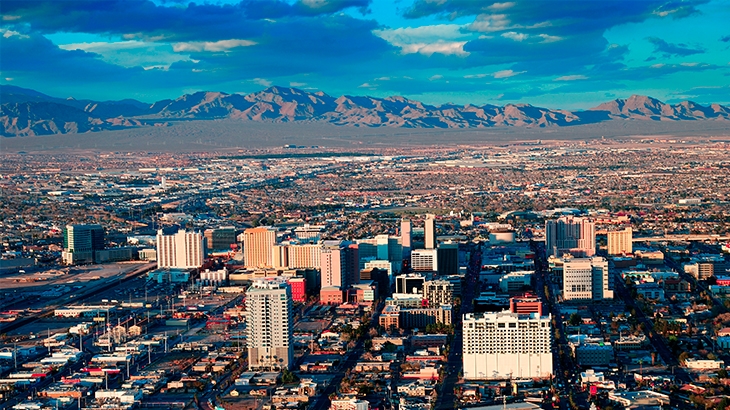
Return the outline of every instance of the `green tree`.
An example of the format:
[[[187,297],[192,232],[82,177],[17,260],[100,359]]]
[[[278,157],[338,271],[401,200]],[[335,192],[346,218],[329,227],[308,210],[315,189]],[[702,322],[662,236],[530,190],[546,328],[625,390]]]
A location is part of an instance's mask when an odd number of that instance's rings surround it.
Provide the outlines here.
[[[581,324],[582,323],[582,319],[581,316],[576,313],[574,313],[570,315],[570,317],[568,323],[573,326],[577,326]]]

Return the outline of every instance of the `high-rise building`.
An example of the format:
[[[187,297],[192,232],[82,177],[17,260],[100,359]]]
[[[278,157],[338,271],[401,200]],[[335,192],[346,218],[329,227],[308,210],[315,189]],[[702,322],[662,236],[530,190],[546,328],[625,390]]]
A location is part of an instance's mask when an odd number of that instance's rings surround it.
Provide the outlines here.
[[[355,242],[358,244],[358,253],[360,260],[360,269],[364,268],[365,259],[373,258],[377,260],[387,260],[393,263],[394,273],[400,273],[403,259],[403,248],[400,242],[401,238],[396,236],[378,235],[374,238],[360,239]]]
[[[403,254],[403,259],[407,259],[410,257],[410,253],[412,246],[412,222],[408,219],[403,219],[401,222],[400,228],[401,242]]]
[[[553,220],[546,221],[545,233],[546,243],[546,252],[548,256],[552,256],[561,257],[565,254],[570,254],[576,257],[590,257],[595,255],[595,223],[587,218],[566,216]]]
[[[205,257],[205,239],[202,233],[196,232],[189,232],[181,230],[174,234],[170,235],[165,235],[161,229],[157,234],[157,258],[158,268],[180,268],[185,269],[194,268],[198,268],[203,265]]]
[[[463,375],[466,380],[548,378],[553,372],[553,366],[551,322],[550,316],[541,316],[537,313],[521,314],[504,311],[497,313],[466,313],[463,318]]]
[[[633,250],[632,247],[632,228],[628,227],[621,231],[611,231],[607,232],[607,253],[612,256],[614,255],[631,254]]]
[[[243,234],[243,244],[244,262],[246,267],[255,268],[268,268],[273,267],[273,247],[276,243],[276,229],[269,227],[259,227],[246,229]]]
[[[103,250],[105,246],[104,239],[104,230],[102,226],[97,224],[89,225],[67,225],[63,231],[63,260],[65,264],[93,263],[95,259],[95,251]]]
[[[290,286],[282,280],[261,281],[253,282],[246,292],[246,329],[249,369],[256,370],[275,370],[288,369],[293,363],[293,340],[292,295]]]
[[[428,303],[428,307],[435,307],[444,304],[454,304],[454,286],[452,282],[445,280],[426,281],[423,286],[423,294]]]
[[[359,283],[359,266],[358,245],[345,242],[335,241],[326,241],[323,246],[320,256],[321,287],[335,287],[343,289],[353,284]]]
[[[424,245],[425,249],[435,249],[437,245],[436,235],[436,231],[435,216],[429,213],[426,217],[424,224]]]
[[[231,249],[231,245],[236,244],[236,229],[233,227],[222,227],[214,229],[208,229],[204,231],[204,235],[207,241],[207,249],[222,251]]]
[[[454,243],[442,243],[438,245],[437,252],[437,269],[439,275],[450,275],[459,273],[458,248],[458,244]]]
[[[607,260],[601,257],[594,257],[592,258],[568,258],[564,260],[563,267],[563,300],[567,301],[574,300],[592,300],[596,301],[613,298],[613,291],[610,290],[608,264]]]
[[[438,271],[438,249],[419,249],[411,251],[411,269],[415,271],[431,271],[435,272]]]

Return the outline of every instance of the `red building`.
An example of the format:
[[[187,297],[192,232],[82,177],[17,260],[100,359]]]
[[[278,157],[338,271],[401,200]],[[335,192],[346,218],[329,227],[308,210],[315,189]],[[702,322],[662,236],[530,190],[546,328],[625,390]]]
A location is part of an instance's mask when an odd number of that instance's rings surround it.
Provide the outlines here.
[[[531,296],[526,297],[514,297],[510,299],[510,311],[513,313],[524,314],[533,313],[537,313],[541,316],[543,316],[543,304],[540,298]]]
[[[306,302],[307,297],[306,290],[306,279],[302,277],[293,277],[288,280],[288,282],[291,288],[292,298],[293,302]]]

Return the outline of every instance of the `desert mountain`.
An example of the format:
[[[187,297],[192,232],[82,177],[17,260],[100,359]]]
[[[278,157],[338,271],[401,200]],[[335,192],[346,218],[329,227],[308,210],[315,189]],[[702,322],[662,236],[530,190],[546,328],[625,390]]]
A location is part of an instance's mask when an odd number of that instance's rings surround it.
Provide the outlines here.
[[[687,100],[671,106],[651,97],[637,95],[604,103],[587,111],[552,110],[527,104],[487,105],[480,106],[447,104],[435,106],[398,96],[383,98],[347,95],[336,98],[321,92],[312,93],[298,89],[274,86],[261,91],[245,95],[216,92],[200,92],[184,95],[174,100],[161,100],[149,105],[135,100],[103,101],[65,99],[52,97],[36,91],[2,84],[0,88],[0,132],[4,136],[19,136],[85,132],[166,124],[166,121],[203,120],[230,118],[245,121],[278,122],[323,122],[346,126],[426,128],[539,127],[556,127],[616,120],[676,121],[697,120],[730,120],[730,108],[717,104],[705,106]]]

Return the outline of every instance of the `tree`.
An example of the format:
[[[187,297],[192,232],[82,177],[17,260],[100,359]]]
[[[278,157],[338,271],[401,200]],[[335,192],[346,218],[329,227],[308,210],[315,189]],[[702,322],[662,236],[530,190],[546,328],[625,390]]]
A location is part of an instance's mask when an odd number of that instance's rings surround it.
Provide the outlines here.
[[[287,369],[284,369],[281,377],[282,383],[287,384],[294,383],[299,381],[299,378],[294,373]]]
[[[582,319],[581,316],[576,313],[574,313],[570,315],[569,321],[568,321],[570,325],[575,326],[577,326],[581,324],[582,323]]]

